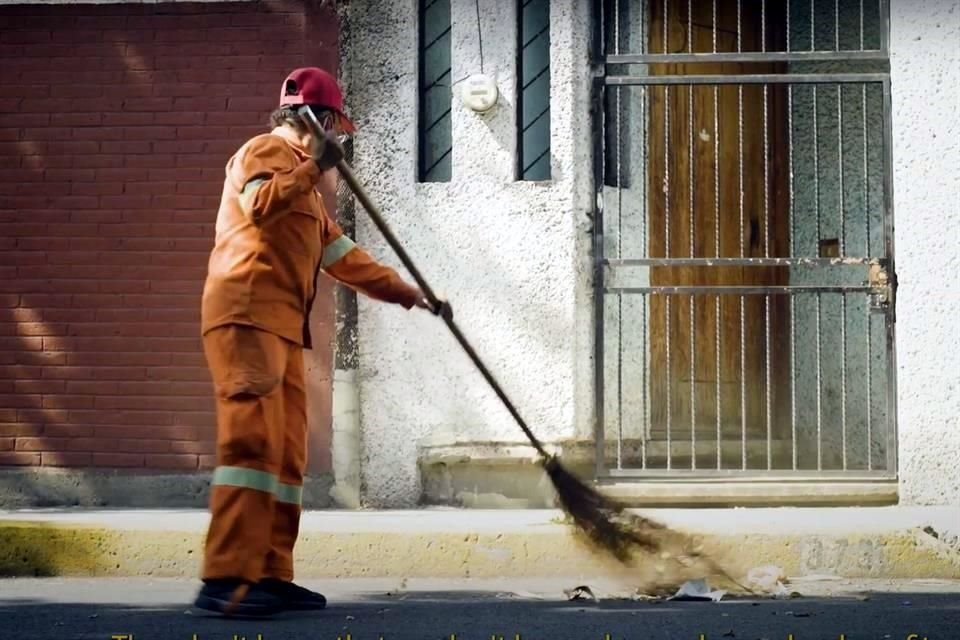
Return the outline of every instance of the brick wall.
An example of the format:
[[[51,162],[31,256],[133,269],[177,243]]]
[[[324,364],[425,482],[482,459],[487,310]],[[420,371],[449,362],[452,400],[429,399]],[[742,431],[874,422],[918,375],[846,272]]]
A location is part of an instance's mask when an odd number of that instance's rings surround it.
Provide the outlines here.
[[[264,130],[285,72],[304,63],[334,69],[337,62],[336,16],[312,2],[0,6],[0,303],[0,466],[112,467],[185,471],[209,468],[213,461],[214,419],[210,385],[199,342],[199,303],[226,159],[248,137]],[[312,471],[329,468],[329,375],[312,380]],[[328,285],[312,321],[320,344],[312,370],[328,356],[334,305]]]

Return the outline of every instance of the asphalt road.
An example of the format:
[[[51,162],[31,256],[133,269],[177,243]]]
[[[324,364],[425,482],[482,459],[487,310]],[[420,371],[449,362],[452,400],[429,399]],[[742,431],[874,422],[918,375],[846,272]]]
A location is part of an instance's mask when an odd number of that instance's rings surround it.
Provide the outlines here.
[[[433,581],[314,581],[305,584],[323,591],[331,601],[328,610],[317,613],[291,613],[266,621],[231,620],[203,617],[188,613],[196,582],[128,579],[14,579],[0,581],[0,638],[36,638],[63,640],[502,640],[629,640],[960,640],[960,582],[812,583],[793,587],[805,595],[789,600],[725,598],[719,602],[633,601],[595,585],[600,601],[568,600],[562,590],[576,585],[550,581],[507,582]]]

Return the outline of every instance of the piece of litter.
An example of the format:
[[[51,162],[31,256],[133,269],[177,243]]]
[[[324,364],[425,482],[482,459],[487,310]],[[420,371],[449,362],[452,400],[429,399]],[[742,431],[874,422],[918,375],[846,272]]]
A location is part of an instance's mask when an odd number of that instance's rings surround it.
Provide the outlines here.
[[[89,617],[89,619],[94,619],[98,618],[98,614],[91,614]]]
[[[870,596],[862,595],[861,596],[857,596],[857,599],[860,601],[868,601],[871,599]]]
[[[346,618],[347,621],[351,621],[355,620],[354,616],[350,615],[347,615]]]
[[[809,617],[812,615],[808,612],[799,612],[787,611],[785,615],[789,616],[798,617]]]
[[[723,634],[723,637],[735,637],[735,633],[732,629]]]
[[[911,601],[903,601],[902,604],[904,606],[911,606]]]
[[[599,600],[593,593],[589,586],[581,585],[572,589],[564,590],[564,593],[569,601],[576,600],[587,599],[595,601]]]
[[[777,590],[779,585],[786,582],[786,577],[783,571],[780,567],[773,565],[766,565],[753,568],[748,573],[746,579],[746,585],[754,591],[767,592],[772,592]]]
[[[727,592],[722,590],[711,591],[705,579],[686,581],[678,590],[676,594],[668,599],[670,600],[687,601],[711,601],[716,602],[720,601]]]

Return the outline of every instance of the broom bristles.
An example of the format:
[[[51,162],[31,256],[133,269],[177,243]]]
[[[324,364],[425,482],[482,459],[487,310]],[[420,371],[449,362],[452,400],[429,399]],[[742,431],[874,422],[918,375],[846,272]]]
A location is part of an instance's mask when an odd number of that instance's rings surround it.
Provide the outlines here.
[[[610,553],[621,562],[628,562],[634,550],[638,548],[651,552],[659,551],[661,543],[654,532],[665,530],[665,525],[646,518],[625,513],[625,506],[617,501],[603,495],[583,482],[563,466],[556,457],[549,457],[544,466],[553,483],[562,508],[593,544]]]
[[[543,465],[554,485],[561,508],[573,519],[575,525],[587,538],[592,545],[610,554],[623,564],[629,565],[636,551],[643,551],[676,561],[688,569],[698,565],[728,580],[738,587],[751,592],[733,578],[714,561],[691,548],[685,536],[652,519],[626,512],[626,506],[589,486],[564,467],[554,455],[543,460]]]

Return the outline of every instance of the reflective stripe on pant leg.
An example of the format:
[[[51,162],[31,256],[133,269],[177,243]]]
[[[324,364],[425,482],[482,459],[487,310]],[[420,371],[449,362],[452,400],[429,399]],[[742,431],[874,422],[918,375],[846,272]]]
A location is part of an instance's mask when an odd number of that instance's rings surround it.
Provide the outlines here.
[[[212,484],[218,486],[232,486],[248,488],[276,495],[279,483],[276,475],[254,469],[232,466],[219,466],[213,473]]]

